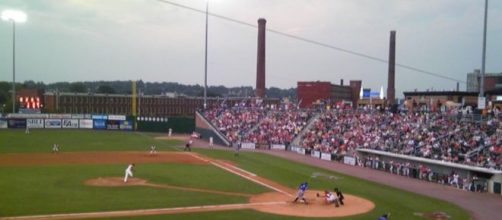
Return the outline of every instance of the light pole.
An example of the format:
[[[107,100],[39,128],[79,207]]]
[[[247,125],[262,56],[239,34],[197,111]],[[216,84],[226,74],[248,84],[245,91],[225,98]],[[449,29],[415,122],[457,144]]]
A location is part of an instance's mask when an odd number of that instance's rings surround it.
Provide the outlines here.
[[[488,4],[488,0],[485,0],[484,15],[484,21],[483,25],[484,25],[483,31],[483,35],[482,54],[482,60],[481,73],[480,88],[479,97],[484,97],[484,87],[485,69],[486,49],[486,40],[487,26],[487,22]]]
[[[203,106],[205,110],[207,106],[207,54],[208,48],[207,50],[208,44],[208,10],[209,0],[206,0],[206,15],[205,34],[205,55],[204,78],[204,101]]]
[[[16,25],[15,25],[17,22],[22,23],[26,21],[27,17],[25,13],[20,11],[12,10],[7,10],[3,11],[1,16],[3,20],[12,22],[13,36],[12,35],[13,44],[13,51],[12,49],[13,57],[13,61],[12,68],[13,72],[12,89],[12,113],[15,113],[16,98],[15,93],[16,92],[15,85],[15,55],[15,29]]]

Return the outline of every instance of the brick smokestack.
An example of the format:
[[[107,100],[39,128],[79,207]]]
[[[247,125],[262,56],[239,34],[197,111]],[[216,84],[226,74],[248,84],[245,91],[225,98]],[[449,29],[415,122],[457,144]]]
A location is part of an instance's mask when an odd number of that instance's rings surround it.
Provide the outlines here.
[[[259,19],[258,20],[258,39],[257,46],[258,44],[257,51],[257,70],[256,91],[256,97],[264,98],[265,94],[265,40],[266,24],[266,20],[262,18],[261,18]]]
[[[395,102],[395,52],[396,34],[396,30],[395,32],[394,30],[390,32],[390,36],[389,55],[389,60],[388,75],[387,96],[387,100],[389,105],[393,105]]]
[[[360,98],[359,96],[362,85],[362,81],[360,80],[350,80],[349,83],[350,87],[351,87],[353,107],[355,109],[357,108],[359,99]]]

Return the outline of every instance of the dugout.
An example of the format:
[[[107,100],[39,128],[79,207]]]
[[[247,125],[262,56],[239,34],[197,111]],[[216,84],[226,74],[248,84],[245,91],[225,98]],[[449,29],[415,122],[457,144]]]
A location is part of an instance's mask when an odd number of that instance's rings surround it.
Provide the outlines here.
[[[390,161],[403,163],[408,162],[412,164],[410,172],[410,176],[417,178],[418,171],[417,168],[420,163],[430,168],[434,174],[434,182],[441,176],[448,175],[453,171],[459,174],[462,178],[466,177],[473,180],[473,186],[477,189],[486,187],[487,192],[495,194],[502,195],[501,189],[502,181],[502,171],[500,170],[490,169],[482,167],[478,167],[455,163],[429,159],[387,152],[368,149],[359,149],[357,150],[359,158],[378,157],[380,162],[386,161]]]

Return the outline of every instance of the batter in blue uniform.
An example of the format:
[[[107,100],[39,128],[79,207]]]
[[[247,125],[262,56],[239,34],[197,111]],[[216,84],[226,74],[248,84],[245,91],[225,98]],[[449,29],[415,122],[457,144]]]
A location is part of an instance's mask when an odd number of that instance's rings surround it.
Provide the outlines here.
[[[300,184],[298,188],[297,196],[293,202],[297,202],[299,199],[304,201],[305,204],[308,204],[305,198],[304,199],[304,194],[307,188],[308,188],[308,183],[306,182],[304,182]]]

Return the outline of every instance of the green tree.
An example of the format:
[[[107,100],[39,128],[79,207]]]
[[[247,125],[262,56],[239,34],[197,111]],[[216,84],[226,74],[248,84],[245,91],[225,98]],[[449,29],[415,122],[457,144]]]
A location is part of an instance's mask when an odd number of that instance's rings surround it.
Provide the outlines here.
[[[85,84],[81,82],[73,82],[75,83],[71,83],[69,87],[69,91],[71,92],[78,93],[83,93],[87,92],[87,88]]]
[[[11,96],[10,89],[11,91],[12,87],[10,83],[8,82],[0,82],[0,105],[3,104],[7,104],[5,103],[10,102]]]
[[[97,90],[98,93],[110,94],[114,94],[116,93],[114,88],[113,88],[109,85],[100,85]]]

